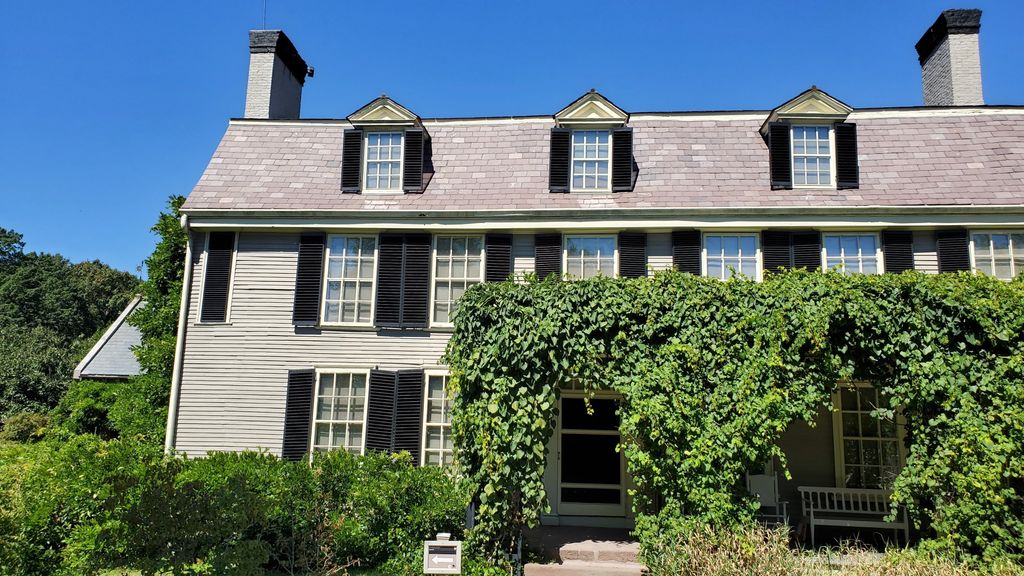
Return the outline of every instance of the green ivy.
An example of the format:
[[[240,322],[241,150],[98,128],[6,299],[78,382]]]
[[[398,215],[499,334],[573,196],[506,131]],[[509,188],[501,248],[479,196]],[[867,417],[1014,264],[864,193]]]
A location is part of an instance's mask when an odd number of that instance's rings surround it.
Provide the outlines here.
[[[460,304],[445,361],[450,366],[453,401],[453,432],[463,472],[471,479],[479,505],[474,540],[495,555],[507,551],[521,527],[536,525],[548,505],[543,483],[547,444],[556,422],[559,390],[572,385],[620,392],[621,445],[636,487],[633,501],[641,540],[689,522],[734,526],[750,522],[757,507],[742,483],[746,471],[773,457],[786,461],[777,441],[793,421],[811,422],[842,380],[869,380],[900,407],[906,420],[907,463],[895,483],[893,500],[905,506],[932,546],[984,558],[1022,557],[1024,544],[1024,281],[1004,282],[972,274],[848,276],[797,271],[770,275],[762,283],[737,278],[726,282],[666,271],[649,278],[483,284],[467,291]]]

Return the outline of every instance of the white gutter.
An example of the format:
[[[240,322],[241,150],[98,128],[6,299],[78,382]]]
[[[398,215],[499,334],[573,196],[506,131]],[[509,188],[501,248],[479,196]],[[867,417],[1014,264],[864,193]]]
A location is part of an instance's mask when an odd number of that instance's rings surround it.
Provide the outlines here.
[[[190,232],[188,215],[181,215],[181,224],[186,236],[185,266],[183,276],[174,361],[172,372],[171,390],[165,441],[165,453],[169,454],[174,450],[177,424],[178,410],[184,355],[184,350],[192,280],[192,242]]]

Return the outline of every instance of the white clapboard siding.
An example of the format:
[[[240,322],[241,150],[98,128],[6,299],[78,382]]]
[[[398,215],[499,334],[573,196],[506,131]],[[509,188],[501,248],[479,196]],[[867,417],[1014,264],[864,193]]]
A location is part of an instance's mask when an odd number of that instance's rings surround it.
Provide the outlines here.
[[[449,336],[443,332],[409,334],[396,331],[380,334],[373,330],[297,330],[291,323],[298,245],[298,234],[242,232],[239,239],[231,291],[229,323],[214,325],[196,324],[199,291],[203,272],[200,260],[195,270],[187,334],[175,448],[198,457],[212,450],[232,451],[262,448],[279,455],[281,449],[288,370],[337,365],[390,368],[437,366]]]
[[[515,278],[521,282],[525,274],[535,272],[535,264],[534,239],[533,234],[514,234],[512,251],[513,253],[513,266]]]
[[[931,274],[938,274],[938,265],[935,238],[935,232],[932,230],[913,231],[913,236],[914,268],[919,271]]]
[[[647,239],[647,261],[648,275],[653,275],[655,271],[671,269],[673,265],[672,256],[672,250],[671,233],[649,233]]]

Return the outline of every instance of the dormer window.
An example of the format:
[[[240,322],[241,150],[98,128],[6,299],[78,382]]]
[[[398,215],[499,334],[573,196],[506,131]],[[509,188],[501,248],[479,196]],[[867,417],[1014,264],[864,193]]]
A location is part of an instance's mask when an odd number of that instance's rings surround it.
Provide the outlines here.
[[[833,187],[834,183],[832,179],[832,131],[830,126],[802,125],[797,125],[791,127],[792,157],[792,174],[794,186]]]
[[[573,143],[572,156],[572,191],[579,191],[590,190],[603,191],[609,190],[609,162],[611,151],[609,130],[574,130],[572,134]]]
[[[629,115],[592,89],[555,115],[556,126],[551,130],[549,173],[550,191],[557,193],[580,192],[626,192],[632,190],[636,180],[637,172],[633,159],[633,130],[625,126]]]
[[[396,131],[392,132],[367,132],[366,137],[366,143],[365,190],[402,192],[401,184],[403,145],[403,132]]]
[[[417,116],[386,96],[381,96],[347,117],[353,128],[345,130],[342,145],[341,192],[349,193],[422,193],[430,175],[424,173],[427,163],[426,155],[429,150],[428,137]]]

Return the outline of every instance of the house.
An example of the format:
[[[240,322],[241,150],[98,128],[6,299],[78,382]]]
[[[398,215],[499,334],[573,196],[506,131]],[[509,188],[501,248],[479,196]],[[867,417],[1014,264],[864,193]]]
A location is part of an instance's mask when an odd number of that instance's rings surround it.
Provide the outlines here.
[[[141,295],[136,295],[73,370],[73,378],[77,380],[126,380],[141,373],[141,368],[132,349],[141,344],[142,337],[139,330],[127,322],[130,315],[137,309],[145,305]]]
[[[977,10],[944,11],[916,45],[922,71],[924,106],[859,109],[814,86],[772,110],[724,112],[640,112],[624,110],[596,91],[587,92],[551,115],[486,118],[425,118],[384,95],[341,119],[300,119],[301,93],[311,70],[283,31],[253,30],[245,117],[232,120],[204,173],[182,208],[189,243],[166,447],[196,457],[213,450],[264,450],[298,460],[317,450],[407,450],[424,466],[453,460],[442,357],[458,297],[472,284],[532,273],[576,279],[602,274],[641,277],[669,267],[722,279],[737,272],[758,279],[769,269],[796,267],[862,274],[969,271],[1010,278],[1024,268],[1024,107],[985,105],[982,95]],[[782,496],[797,502],[797,485],[884,489],[902,463],[901,422],[876,419],[869,413],[884,400],[868,385],[851,384],[835,397],[836,412],[821,411],[815,428],[797,424],[782,439],[794,480],[781,482]],[[577,391],[565,390],[545,478],[552,509],[545,522],[628,526],[630,511],[612,396],[600,396],[589,416]]]

